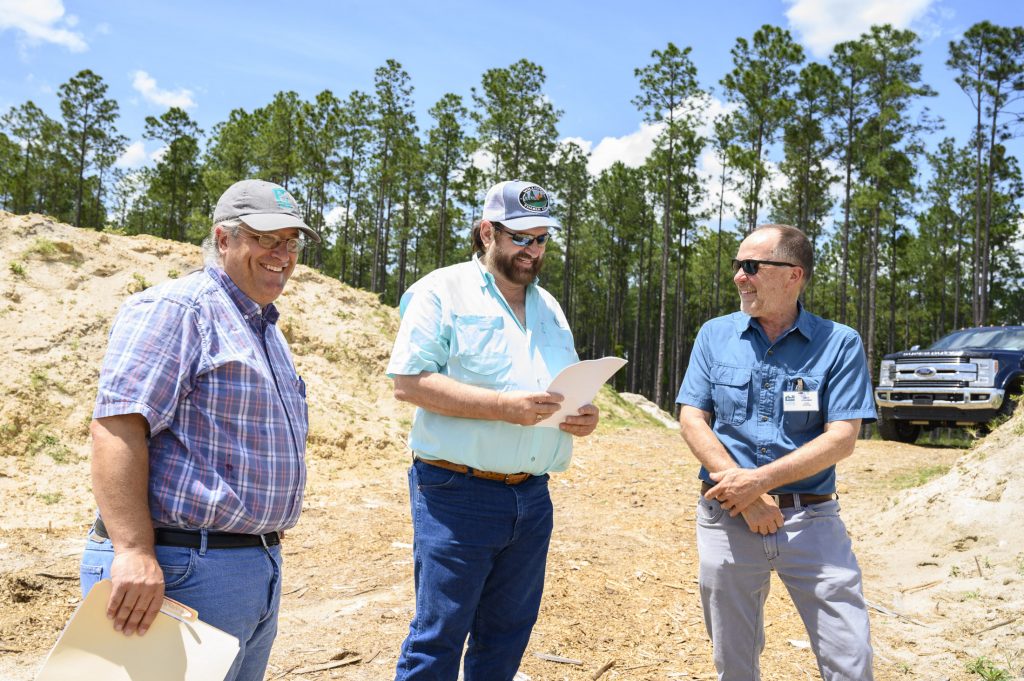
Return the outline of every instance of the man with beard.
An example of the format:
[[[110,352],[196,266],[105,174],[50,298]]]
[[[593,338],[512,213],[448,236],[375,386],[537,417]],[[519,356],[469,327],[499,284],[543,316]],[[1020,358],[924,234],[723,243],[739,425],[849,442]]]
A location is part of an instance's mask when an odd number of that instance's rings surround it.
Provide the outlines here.
[[[558,302],[536,283],[551,230],[559,225],[550,215],[547,192],[532,183],[506,180],[488,190],[481,221],[473,230],[473,260],[436,270],[413,285],[401,300],[402,321],[388,369],[398,399],[417,405],[410,438],[413,462],[408,475],[414,535],[415,613],[396,668],[396,680],[455,681],[467,636],[464,681],[510,681],[516,672],[538,614],[552,524],[552,507],[547,486],[549,472],[565,470],[571,457],[573,437],[591,434],[598,422],[598,408],[588,404],[556,428],[534,426],[558,409],[563,397],[543,390],[560,370],[578,360],[571,332]]]

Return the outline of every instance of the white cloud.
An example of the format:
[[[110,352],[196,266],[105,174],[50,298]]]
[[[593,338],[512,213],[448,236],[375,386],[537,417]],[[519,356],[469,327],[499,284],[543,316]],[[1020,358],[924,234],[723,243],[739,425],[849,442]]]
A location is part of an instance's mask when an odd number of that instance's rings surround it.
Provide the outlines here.
[[[856,39],[873,25],[891,24],[898,29],[906,28],[916,21],[923,19],[935,0],[834,0],[786,0],[790,5],[786,13],[790,26],[796,34],[798,39],[817,58],[827,56],[836,43]]]
[[[156,80],[146,72],[140,70],[133,73],[133,88],[141,94],[145,100],[155,104],[167,107],[178,107],[184,109],[194,108],[196,104],[191,91],[183,88],[173,91],[160,89],[157,85]]]
[[[655,147],[655,140],[664,128],[664,124],[659,123],[653,124],[641,123],[639,129],[621,137],[604,137],[592,150],[588,164],[588,171],[593,175],[597,175],[618,161],[629,167],[635,168],[642,165]]]
[[[149,154],[150,160],[154,162],[160,162],[170,148],[166,145]]]
[[[81,52],[87,50],[88,46],[80,33],[67,30],[77,25],[77,18],[72,15],[65,16],[65,11],[62,0],[0,0],[0,31],[11,29],[21,32],[23,39],[30,45],[46,42],[64,46],[73,52]]]
[[[126,168],[136,168],[144,165],[147,160],[144,142],[140,140],[129,145],[115,163],[115,167]]]

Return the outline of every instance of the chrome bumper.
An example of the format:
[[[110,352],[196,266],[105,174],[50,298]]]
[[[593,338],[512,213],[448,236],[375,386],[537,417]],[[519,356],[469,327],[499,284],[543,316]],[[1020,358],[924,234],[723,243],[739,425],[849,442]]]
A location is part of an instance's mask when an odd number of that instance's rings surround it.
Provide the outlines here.
[[[894,388],[876,387],[874,391],[874,397],[878,408],[916,407],[920,408],[943,407],[965,410],[999,409],[1004,400],[1004,390],[991,388],[930,388],[919,390],[903,388]],[[933,400],[930,404],[915,403],[914,396],[927,396]]]

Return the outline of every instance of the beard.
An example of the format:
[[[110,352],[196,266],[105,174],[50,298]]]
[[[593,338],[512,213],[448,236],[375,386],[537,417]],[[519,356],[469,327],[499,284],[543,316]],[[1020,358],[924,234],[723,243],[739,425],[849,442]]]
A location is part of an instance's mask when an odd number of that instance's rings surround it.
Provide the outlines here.
[[[491,252],[488,254],[492,263],[504,278],[518,285],[528,285],[536,279],[542,267],[544,255],[543,253],[535,258],[526,254],[525,249],[520,249],[510,252],[499,248],[493,243]],[[528,266],[526,260],[530,261]]]

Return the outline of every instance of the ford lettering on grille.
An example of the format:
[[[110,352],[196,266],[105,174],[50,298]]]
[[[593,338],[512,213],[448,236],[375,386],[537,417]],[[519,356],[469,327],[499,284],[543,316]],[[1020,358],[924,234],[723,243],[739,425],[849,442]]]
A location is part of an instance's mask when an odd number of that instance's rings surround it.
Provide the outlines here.
[[[916,369],[915,372],[916,375],[922,377],[929,377],[933,376],[937,373],[935,368],[928,366],[923,366]]]

